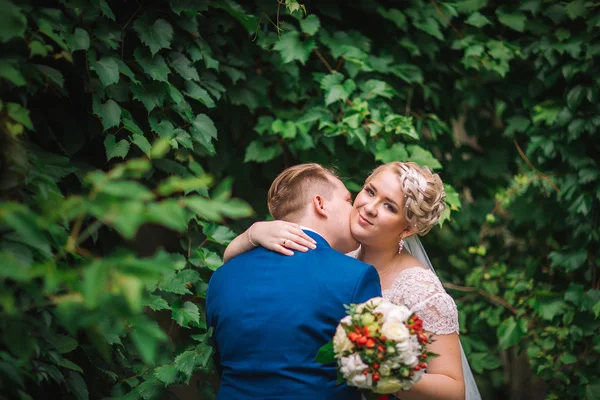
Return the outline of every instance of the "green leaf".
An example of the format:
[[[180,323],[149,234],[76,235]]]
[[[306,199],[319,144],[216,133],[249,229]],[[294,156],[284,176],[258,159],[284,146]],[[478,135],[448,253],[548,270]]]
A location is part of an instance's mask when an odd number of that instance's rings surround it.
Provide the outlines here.
[[[103,186],[101,192],[102,193],[119,198],[126,198],[134,200],[143,201],[151,200],[155,197],[153,193],[148,190],[145,186],[135,181],[127,181],[124,180],[120,181],[110,181]]]
[[[55,361],[58,366],[82,373],[84,373],[83,369],[80,366],[65,358]]]
[[[464,13],[471,13],[479,10],[487,5],[488,1],[486,0],[465,0],[455,3],[455,7],[460,11]]]
[[[274,45],[273,49],[280,52],[284,64],[294,61],[299,61],[303,66],[309,58],[311,51],[316,47],[314,39],[309,39],[303,42],[300,41],[298,32],[292,31],[282,34],[280,38]]]
[[[404,13],[397,9],[391,9],[387,10],[383,7],[377,7],[377,12],[383,17],[393,22],[398,28],[402,30],[406,30],[408,26],[407,23],[407,19]]]
[[[391,86],[385,82],[380,80],[370,79],[363,85],[363,89],[365,93],[367,99],[379,96],[383,97],[387,99],[391,99],[394,95],[398,94]]]
[[[14,38],[23,38],[27,25],[27,18],[21,12],[21,8],[17,6],[10,1],[6,0],[0,0],[0,8],[3,12],[0,12],[0,42],[4,43]]]
[[[181,294],[192,294],[188,287],[200,280],[200,275],[196,271],[187,269],[189,270],[183,270],[176,274],[169,275],[159,283],[159,289],[170,293]]]
[[[565,307],[565,304],[563,300],[559,298],[555,298],[553,299],[546,299],[538,301],[535,307],[536,310],[543,319],[550,321],[556,316],[563,312]]]
[[[143,103],[149,114],[154,108],[163,106],[166,95],[166,86],[160,82],[153,82],[148,84],[142,85],[132,85],[131,90],[133,94],[133,98]]]
[[[47,338],[55,346],[57,351],[62,354],[68,353],[72,351],[79,346],[76,340],[68,336],[60,334],[56,334]]]
[[[43,57],[47,56],[48,52],[52,50],[52,46],[50,46],[38,41],[33,41],[29,43],[30,55],[30,57],[35,57],[33,56],[39,55]]]
[[[172,11],[176,14],[179,15],[185,12],[190,12],[194,15],[199,12],[206,11],[208,8],[208,2],[200,2],[197,0],[171,0],[170,2]]]
[[[115,136],[109,133],[105,138],[104,143],[107,161],[111,160],[112,158],[119,157],[124,159],[129,151],[130,145],[124,138],[117,143]]]
[[[53,68],[46,66],[47,65],[34,64],[34,66],[46,76],[46,78],[61,88],[63,88],[64,84],[64,79],[63,74],[59,71]]]
[[[221,221],[222,219],[221,214],[219,213],[217,205],[212,201],[204,197],[198,196],[188,196],[183,199],[183,201],[186,205],[192,211],[199,216],[206,219],[210,221]]]
[[[134,73],[127,64],[118,58],[113,58],[118,65],[119,71],[122,74],[130,78],[131,81],[136,84],[140,84],[135,74]]]
[[[525,334],[527,330],[523,330],[524,326],[526,329],[526,324],[521,323],[522,320],[516,321],[512,316],[502,322],[498,327],[497,331],[497,335],[499,339],[499,348],[503,350],[514,345],[518,344]]]
[[[390,68],[390,72],[401,79],[409,83],[423,83],[423,74],[420,68],[414,65],[408,64],[399,64]]]
[[[87,386],[84,380],[80,374],[75,372],[70,372],[68,377],[66,381],[65,381],[68,391],[74,395],[77,400],[89,400],[89,396]]]
[[[215,242],[219,244],[226,245],[230,243],[232,239],[236,237],[236,234],[228,228],[224,226],[210,223],[212,224],[205,224],[203,228],[203,232],[210,241]]]
[[[166,335],[160,328],[156,322],[147,318],[143,318],[136,321],[134,330],[130,331],[130,336],[139,353],[146,364],[150,364],[154,362],[159,343],[166,340]]]
[[[552,266],[556,266],[564,268],[568,271],[573,271],[578,269],[585,265],[587,259],[588,253],[587,249],[584,246],[583,248],[575,249],[571,251],[554,251],[549,254],[549,258]]]
[[[99,306],[103,298],[107,295],[106,290],[109,274],[109,269],[107,265],[101,262],[94,262],[83,271],[82,293],[85,303],[89,308],[93,309]]]
[[[253,216],[253,211],[251,206],[248,203],[241,199],[235,198],[236,199],[231,199],[226,202],[220,204],[218,208],[221,214],[227,217],[235,219]]]
[[[600,398],[600,383],[592,383],[585,386],[584,399],[582,400],[595,400],[599,398]]]
[[[190,351],[186,351],[178,355],[175,359],[174,363],[174,367],[188,377],[192,377],[191,376],[196,366],[196,352],[192,350]]]
[[[578,361],[578,358],[574,355],[572,353],[566,352],[567,353],[563,353],[559,358],[559,361],[564,364],[570,364],[574,363]]]
[[[102,83],[105,87],[109,85],[117,83],[119,80],[119,66],[113,57],[104,57],[91,65],[91,69],[95,71],[98,75]]]
[[[300,25],[303,32],[311,36],[313,35],[319,30],[320,26],[320,21],[318,17],[314,14],[310,14],[305,18],[300,20]]]
[[[432,153],[424,149],[417,145],[408,145],[406,147],[410,155],[409,160],[415,162],[421,166],[426,166],[433,170],[438,169],[442,167],[441,163],[434,157]]]
[[[172,319],[179,325],[183,327],[188,328],[190,323],[198,324],[200,321],[200,315],[198,307],[195,304],[188,301],[182,303],[179,299],[173,303],[171,307],[172,313]]]
[[[168,77],[171,71],[167,65],[165,59],[160,55],[156,55],[153,57],[149,54],[147,50],[138,47],[134,52],[134,57],[138,63],[144,71],[149,76],[154,80],[168,82]]]
[[[68,42],[71,52],[80,51],[78,50],[83,50],[87,51],[90,46],[90,38],[88,32],[84,29],[80,28],[76,28],[74,32],[69,39]]]
[[[195,83],[191,81],[185,81],[185,95],[186,95],[194,99],[199,101],[203,104],[208,108],[212,108],[216,106],[213,100],[210,96],[208,92]]]
[[[486,17],[480,13],[476,12],[472,14],[465,21],[465,23],[480,28],[489,24],[491,24],[491,21]]]
[[[200,81],[198,73],[196,69],[191,62],[186,56],[181,53],[177,52],[172,52],[170,55],[170,64],[173,68],[180,76],[186,80],[191,80]]]
[[[165,200],[159,203],[152,203],[148,204],[147,215],[146,220],[149,222],[153,222],[174,230],[180,232],[187,230],[189,218],[185,208],[179,204],[177,200]]]
[[[315,358],[315,361],[321,364],[329,364],[335,362],[335,355],[333,347],[333,342],[331,341],[320,347]]]
[[[344,76],[340,73],[334,73],[325,75],[321,80],[320,83],[321,88],[325,91],[325,100],[326,106],[340,100],[345,100],[349,97],[349,93],[347,92],[345,87],[341,84],[344,78]]]
[[[16,86],[22,86],[26,85],[26,81],[22,74],[13,63],[8,60],[4,59],[0,59],[0,78],[8,80]]]
[[[211,6],[216,8],[220,8],[224,10],[243,25],[249,33],[255,33],[257,29],[258,24],[258,20],[256,16],[250,13],[246,12],[242,6],[233,1],[219,1],[211,4]]]
[[[20,104],[16,103],[8,102],[6,108],[7,106],[7,113],[10,118],[19,123],[23,125],[30,130],[34,130],[32,122],[30,118],[30,114],[29,110],[21,106]]]
[[[523,32],[525,28],[525,24],[528,18],[522,13],[509,13],[499,10],[495,13],[498,15],[498,20],[504,25],[510,28],[519,32]]]
[[[246,149],[244,160],[245,163],[253,161],[262,163],[269,161],[279,156],[282,152],[282,148],[277,144],[272,145],[267,147],[263,142],[254,139]]]
[[[384,163],[407,160],[408,158],[408,152],[407,152],[404,144],[400,143],[396,143],[391,146],[392,147],[388,147],[384,140],[379,140],[376,145],[377,150],[375,155],[375,159]]]
[[[154,371],[154,376],[166,386],[166,387],[176,382],[178,375],[179,371],[175,365],[170,365],[166,364],[168,365],[164,365],[157,367]]]
[[[105,131],[113,127],[119,126],[120,122],[121,114],[121,109],[117,103],[114,100],[110,99],[105,103],[103,104],[98,97],[94,97],[93,102],[93,112],[99,117],[101,121],[103,126],[103,130]]]
[[[580,85],[574,87],[568,92],[567,97],[567,103],[569,107],[573,110],[577,108],[577,107],[581,102],[585,96],[586,90],[585,92],[584,88]]]
[[[173,29],[169,23],[163,19],[158,19],[152,23],[152,19],[149,15],[144,15],[138,18],[134,23],[133,28],[138,34],[141,41],[149,47],[153,57],[160,49],[169,48],[173,37]]]
[[[95,0],[98,4],[103,15],[115,22],[116,19],[115,16],[113,12],[107,3],[106,0]]]
[[[427,17],[422,20],[413,21],[414,26],[421,30],[438,39],[443,41],[444,37],[440,30],[439,24],[437,20],[431,17]]]
[[[272,122],[271,127],[272,132],[275,133],[280,134],[282,138],[287,139],[291,139],[295,138],[297,131],[295,123],[292,121],[285,121],[285,122],[280,119],[277,119]]]
[[[132,143],[136,144],[149,158],[151,155],[151,145],[147,139],[142,135],[138,134],[134,134],[133,137]]]
[[[159,296],[154,295],[150,295],[149,301],[145,304],[153,310],[158,311],[170,309],[169,305],[166,300]]]
[[[579,17],[585,17],[587,13],[587,5],[585,0],[575,0],[567,3],[565,7],[565,11],[571,20],[573,20]]]
[[[208,268],[213,271],[219,268],[223,263],[223,261],[220,256],[216,253],[211,251],[204,248],[197,248],[196,253],[191,256],[189,262],[198,267],[202,266]]]
[[[195,140],[198,133],[205,135],[216,140],[217,136],[217,130],[211,118],[204,114],[198,114],[194,120],[192,124],[193,128],[192,136]]]

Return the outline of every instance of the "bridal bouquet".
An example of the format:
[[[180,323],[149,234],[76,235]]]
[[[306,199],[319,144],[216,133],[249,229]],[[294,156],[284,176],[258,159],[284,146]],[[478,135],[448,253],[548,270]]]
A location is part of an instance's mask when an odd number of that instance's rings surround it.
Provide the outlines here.
[[[422,321],[406,307],[395,305],[379,296],[361,304],[346,306],[348,315],[341,320],[332,341],[323,346],[319,351],[316,360],[323,364],[337,362],[339,382],[346,381],[348,385],[367,390],[366,397],[373,397],[370,392],[380,394],[390,394],[402,390],[407,390],[423,376],[429,360],[438,356],[427,351],[427,345],[432,343],[431,337],[423,330]]]

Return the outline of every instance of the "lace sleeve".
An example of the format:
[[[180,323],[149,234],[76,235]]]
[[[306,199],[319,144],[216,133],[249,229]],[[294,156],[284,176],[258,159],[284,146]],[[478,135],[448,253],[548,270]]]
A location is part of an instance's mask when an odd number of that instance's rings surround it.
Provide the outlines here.
[[[447,294],[438,278],[432,270],[416,267],[407,269],[401,272],[390,290],[384,293],[384,297],[396,304],[403,304],[417,314],[423,321],[423,326],[426,330],[436,334],[446,334],[459,332],[458,312],[454,300]]]

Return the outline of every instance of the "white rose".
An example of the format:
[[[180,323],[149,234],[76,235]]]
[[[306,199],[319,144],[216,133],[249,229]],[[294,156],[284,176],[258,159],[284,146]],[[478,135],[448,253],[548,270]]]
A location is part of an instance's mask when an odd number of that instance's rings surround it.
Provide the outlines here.
[[[372,388],[373,392],[380,394],[389,394],[394,393],[402,389],[404,385],[402,381],[396,378],[381,378],[377,383],[376,387]]]
[[[407,322],[408,318],[410,317],[412,313],[409,309],[404,306],[395,306],[388,314],[386,320],[394,320],[399,321],[403,323]]]
[[[349,376],[356,374],[361,374],[367,367],[366,363],[365,365],[362,360],[358,354],[352,354],[346,357],[341,357],[339,361],[340,371],[344,377],[344,378],[348,379]]]
[[[387,320],[387,316],[390,312],[392,310],[397,306],[387,300],[382,300],[384,301],[380,302],[378,306],[374,309],[374,313],[379,313],[383,314],[383,321]]]
[[[385,335],[387,339],[397,342],[405,341],[410,337],[410,333],[404,324],[404,323],[395,319],[389,319],[383,323],[381,331],[383,335]]]
[[[397,345],[395,346],[398,353],[403,354],[404,354],[411,349],[411,344],[409,341],[405,340],[403,341],[395,344]]]
[[[390,375],[392,371],[393,366],[392,362],[388,361],[386,361],[382,363],[379,368],[379,372],[382,377],[386,377]]]
[[[354,351],[354,345],[347,337],[346,331],[340,323],[337,328],[335,334],[333,338],[333,345],[334,351],[336,355],[341,355],[348,351]]]
[[[385,300],[381,297],[376,297],[369,299],[365,304],[371,307],[376,307]]]
[[[340,323],[349,326],[353,325],[352,324],[352,320],[350,316],[348,315],[340,320]]]
[[[403,363],[411,367],[413,367],[420,362],[417,356],[413,354],[412,354],[404,357]]]
[[[372,375],[370,374],[365,375],[361,373],[348,378],[348,385],[356,387],[361,388],[371,389],[373,384]]]

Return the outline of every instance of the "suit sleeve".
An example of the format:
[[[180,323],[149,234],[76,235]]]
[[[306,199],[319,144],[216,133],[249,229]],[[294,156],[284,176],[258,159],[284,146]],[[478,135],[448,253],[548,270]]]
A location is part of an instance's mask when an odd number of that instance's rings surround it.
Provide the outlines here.
[[[359,279],[355,288],[352,299],[352,303],[356,304],[364,302],[374,297],[378,297],[382,295],[379,275],[376,270],[373,266],[369,265],[362,274]]]

